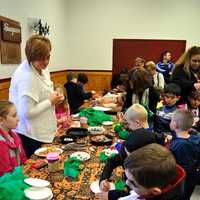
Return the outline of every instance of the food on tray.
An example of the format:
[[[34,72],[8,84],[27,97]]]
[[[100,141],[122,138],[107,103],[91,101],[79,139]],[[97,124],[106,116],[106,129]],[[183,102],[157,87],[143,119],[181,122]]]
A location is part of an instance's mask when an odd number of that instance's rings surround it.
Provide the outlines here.
[[[38,148],[35,152],[36,155],[42,157],[46,157],[48,153],[57,152],[55,153],[61,154],[62,153],[62,149],[60,149],[56,147],[52,146],[54,147],[43,147],[39,149]]]
[[[93,127],[89,127],[88,130],[90,133],[94,135],[101,134],[105,131],[105,128],[99,126],[95,126]]]
[[[106,142],[107,142],[111,140],[110,138],[109,138],[105,135],[99,135],[91,137],[91,141],[98,142],[103,142],[101,143]]]

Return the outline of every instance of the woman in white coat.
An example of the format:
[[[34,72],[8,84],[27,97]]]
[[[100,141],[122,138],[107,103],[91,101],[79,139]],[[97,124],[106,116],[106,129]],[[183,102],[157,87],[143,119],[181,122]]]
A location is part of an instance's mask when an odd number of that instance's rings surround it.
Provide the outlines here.
[[[53,83],[50,79],[50,75],[48,71],[47,67],[49,63],[50,56],[51,46],[49,39],[38,35],[34,35],[28,39],[25,49],[26,56],[27,60],[22,63],[16,70],[13,75],[11,79],[11,83],[9,91],[9,100],[13,102],[17,108],[19,119],[20,119],[16,130],[21,138],[27,157],[31,156],[37,148],[41,147],[42,143],[51,143],[54,138],[56,130],[56,118],[54,109],[54,105],[59,102],[63,98],[58,93],[53,91]]]

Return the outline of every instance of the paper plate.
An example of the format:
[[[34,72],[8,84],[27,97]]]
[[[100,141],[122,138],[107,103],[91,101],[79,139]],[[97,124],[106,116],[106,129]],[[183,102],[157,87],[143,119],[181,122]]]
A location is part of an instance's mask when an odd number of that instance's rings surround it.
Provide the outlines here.
[[[46,187],[50,185],[51,184],[47,181],[42,179],[34,178],[27,178],[23,180],[25,181],[24,182],[29,185],[35,187]]]
[[[46,157],[48,153],[53,152],[55,152],[59,154],[63,153],[63,150],[59,148],[55,147],[43,147],[38,149],[33,153],[36,155],[40,157]]]
[[[105,121],[101,123],[106,126],[110,126],[114,123],[111,121]]]
[[[94,193],[101,193],[102,191],[100,188],[99,184],[99,180],[92,182],[90,186],[91,191]],[[110,183],[110,190],[114,190],[115,188],[115,187],[114,183]]]
[[[90,159],[90,155],[86,152],[75,152],[71,154],[70,157],[75,157],[81,161],[85,161]]]
[[[39,188],[37,187],[32,187],[28,188],[24,190],[25,196],[31,200],[49,200],[53,198],[53,194],[50,188],[46,187]]]
[[[99,106],[97,106],[93,107],[94,110],[103,111],[108,111],[112,109],[112,108],[103,107]]]
[[[76,118],[79,117],[79,113],[75,113],[77,114],[72,114],[71,116],[72,118]]]

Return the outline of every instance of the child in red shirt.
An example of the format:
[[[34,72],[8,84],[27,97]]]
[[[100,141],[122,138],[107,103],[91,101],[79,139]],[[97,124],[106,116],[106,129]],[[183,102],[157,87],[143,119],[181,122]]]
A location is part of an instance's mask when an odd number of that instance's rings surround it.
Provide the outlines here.
[[[0,101],[0,153],[1,151],[0,158],[0,176],[7,172],[11,172],[14,168],[25,163],[26,159],[26,157],[21,141],[19,137],[12,129],[16,128],[17,124],[19,120],[18,120],[16,108],[13,103],[12,103],[8,101]]]

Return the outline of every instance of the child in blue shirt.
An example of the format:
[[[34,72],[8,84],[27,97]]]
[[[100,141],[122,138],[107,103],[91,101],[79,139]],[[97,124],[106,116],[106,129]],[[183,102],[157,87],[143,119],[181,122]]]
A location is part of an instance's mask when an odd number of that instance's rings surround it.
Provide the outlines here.
[[[172,114],[177,108],[176,104],[180,97],[181,91],[180,87],[177,84],[171,83],[164,87],[164,106],[163,106],[158,109],[157,108],[156,115],[154,121],[154,131],[158,132],[159,133],[165,133],[169,134],[171,131],[169,124],[170,124]]]
[[[186,172],[186,177],[184,189],[184,194],[182,200],[189,200],[194,190],[197,183],[199,182],[200,178],[199,165],[200,167],[200,135],[190,135],[190,133],[189,132],[192,126],[193,122],[193,117],[191,112],[187,110],[183,109],[179,109],[181,110],[177,110],[173,113],[170,125],[171,128],[175,133],[172,138],[172,140],[169,146],[171,150],[175,157],[178,164],[183,167]]]

